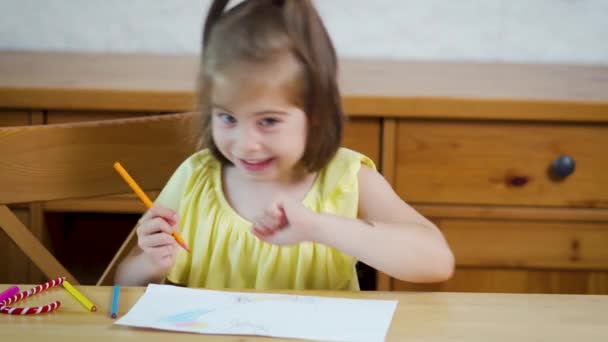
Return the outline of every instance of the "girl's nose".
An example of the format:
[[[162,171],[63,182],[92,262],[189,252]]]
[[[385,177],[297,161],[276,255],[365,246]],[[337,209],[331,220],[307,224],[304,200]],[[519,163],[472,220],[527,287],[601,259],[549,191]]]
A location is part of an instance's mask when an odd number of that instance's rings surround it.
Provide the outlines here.
[[[240,133],[237,137],[237,145],[238,149],[242,152],[254,152],[260,149],[261,146],[259,134],[254,129],[248,128],[243,128]]]

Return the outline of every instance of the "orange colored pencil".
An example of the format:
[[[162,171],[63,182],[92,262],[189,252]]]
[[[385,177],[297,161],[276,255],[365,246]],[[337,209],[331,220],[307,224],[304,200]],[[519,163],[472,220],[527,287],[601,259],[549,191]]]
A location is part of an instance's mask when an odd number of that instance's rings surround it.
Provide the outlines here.
[[[153,203],[150,199],[134,180],[122,166],[118,161],[113,164],[114,168],[120,175],[145,205],[148,208],[152,207]],[[172,235],[180,246],[190,253],[190,251],[187,245],[179,233],[174,229],[172,231]]]

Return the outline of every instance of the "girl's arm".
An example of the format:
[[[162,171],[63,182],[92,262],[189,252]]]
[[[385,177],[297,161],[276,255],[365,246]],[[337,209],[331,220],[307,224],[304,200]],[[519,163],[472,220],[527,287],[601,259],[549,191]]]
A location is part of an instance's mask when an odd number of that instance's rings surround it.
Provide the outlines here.
[[[363,166],[359,173],[359,220],[324,214],[314,215],[311,236],[313,240],[336,248],[393,277],[404,281],[415,282],[435,282],[447,280],[452,276],[454,269],[454,257],[445,239],[437,227],[404,202],[378,172]]]
[[[150,262],[150,258],[148,258],[138,246],[135,246],[129,254],[118,266],[115,276],[115,282],[124,286],[145,286],[151,283],[162,283],[168,271],[159,270],[158,266]]]
[[[264,241],[279,245],[290,245],[305,241],[313,241],[333,247],[397,279],[412,282],[437,282],[449,279],[454,272],[454,257],[445,239],[437,227],[400,199],[383,177],[373,169],[362,167],[359,173],[359,219],[346,218],[330,214],[320,214],[312,211],[293,199],[283,198],[274,203],[255,220],[251,232]]]

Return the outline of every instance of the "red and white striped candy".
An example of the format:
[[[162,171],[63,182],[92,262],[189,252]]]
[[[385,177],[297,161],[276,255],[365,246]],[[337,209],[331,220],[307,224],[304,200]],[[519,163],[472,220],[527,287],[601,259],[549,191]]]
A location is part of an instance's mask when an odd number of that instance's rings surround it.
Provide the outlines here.
[[[9,305],[48,289],[49,288],[62,284],[66,277],[60,277],[45,283],[34,287],[30,289],[17,294],[0,302],[0,313],[15,315],[26,315],[50,312],[59,308],[61,304],[59,300],[46,305],[38,307],[11,308]]]

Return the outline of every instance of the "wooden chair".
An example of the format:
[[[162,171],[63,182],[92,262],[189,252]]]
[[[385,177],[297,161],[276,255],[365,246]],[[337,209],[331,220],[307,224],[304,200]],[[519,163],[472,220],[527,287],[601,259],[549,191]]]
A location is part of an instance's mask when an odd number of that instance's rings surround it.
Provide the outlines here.
[[[39,202],[98,196],[132,192],[111,166],[119,160],[145,191],[160,190],[180,163],[195,151],[196,141],[190,134],[192,126],[195,122],[193,113],[184,113],[81,123],[10,127],[0,127],[0,227],[38,268],[49,278],[64,276],[75,284],[79,284],[78,280],[49,252],[41,242],[15,215],[9,208],[10,204]],[[97,285],[111,283],[116,265],[135,243],[135,235],[133,230],[99,280]]]

